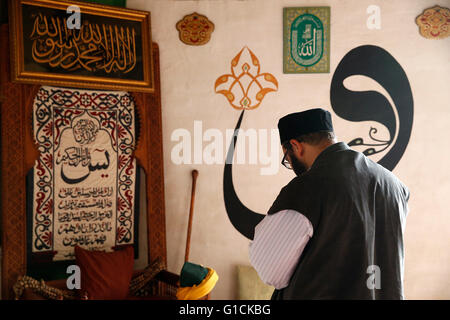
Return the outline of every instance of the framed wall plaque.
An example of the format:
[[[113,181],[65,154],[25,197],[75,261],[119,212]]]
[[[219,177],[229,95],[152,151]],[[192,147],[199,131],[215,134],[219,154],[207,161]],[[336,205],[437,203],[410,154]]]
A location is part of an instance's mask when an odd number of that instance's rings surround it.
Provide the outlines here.
[[[283,9],[283,73],[329,73],[330,65],[330,7],[289,7]]]
[[[10,27],[12,80],[16,82],[72,87],[149,92],[154,92],[154,81],[151,44],[151,24],[149,12],[74,1],[48,0],[9,0],[9,7],[11,20]],[[78,21],[73,9],[79,8]]]

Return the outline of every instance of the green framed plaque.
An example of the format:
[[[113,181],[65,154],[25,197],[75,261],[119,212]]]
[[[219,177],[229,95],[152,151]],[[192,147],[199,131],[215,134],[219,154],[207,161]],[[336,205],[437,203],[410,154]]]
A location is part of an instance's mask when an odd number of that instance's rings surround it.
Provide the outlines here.
[[[329,73],[330,67],[330,7],[288,7],[283,9],[283,73]]]

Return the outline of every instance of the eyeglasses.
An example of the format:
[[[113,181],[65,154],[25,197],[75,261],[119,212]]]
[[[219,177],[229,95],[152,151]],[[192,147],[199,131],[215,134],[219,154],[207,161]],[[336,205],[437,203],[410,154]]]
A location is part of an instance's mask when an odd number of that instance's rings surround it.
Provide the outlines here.
[[[291,170],[293,169],[290,162],[286,159],[287,154],[289,150],[285,150],[287,151],[285,152],[283,158],[281,162],[282,165],[288,169]]]

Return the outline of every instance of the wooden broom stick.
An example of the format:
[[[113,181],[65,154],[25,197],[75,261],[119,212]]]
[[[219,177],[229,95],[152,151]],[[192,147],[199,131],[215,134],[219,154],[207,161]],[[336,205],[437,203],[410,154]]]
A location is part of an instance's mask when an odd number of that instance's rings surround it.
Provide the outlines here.
[[[185,262],[187,262],[189,257],[190,243],[191,232],[193,216],[194,202],[195,198],[196,182],[198,175],[198,171],[194,169],[191,173],[192,173],[192,182],[191,199],[189,215],[189,216],[186,245],[185,256]]]

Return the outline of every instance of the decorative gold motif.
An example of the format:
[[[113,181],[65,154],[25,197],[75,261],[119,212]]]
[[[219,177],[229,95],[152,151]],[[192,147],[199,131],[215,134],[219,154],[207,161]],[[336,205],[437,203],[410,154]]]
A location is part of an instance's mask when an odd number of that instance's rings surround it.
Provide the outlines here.
[[[203,45],[209,42],[211,35],[215,28],[213,23],[205,16],[195,12],[185,16],[176,24],[176,28],[179,32],[180,40],[184,43],[188,45]]]
[[[260,73],[260,66],[259,61],[252,51],[245,46],[231,61],[231,74],[225,74],[216,79],[215,86],[215,91],[224,95],[228,100],[232,107],[239,110],[244,109],[252,110],[258,107],[267,93],[278,90],[278,83],[276,78],[270,73]]]
[[[416,18],[416,23],[419,27],[419,31],[422,36],[429,39],[442,39],[448,37],[450,34],[450,9],[438,6],[434,6],[434,7],[426,9],[423,13]]]

